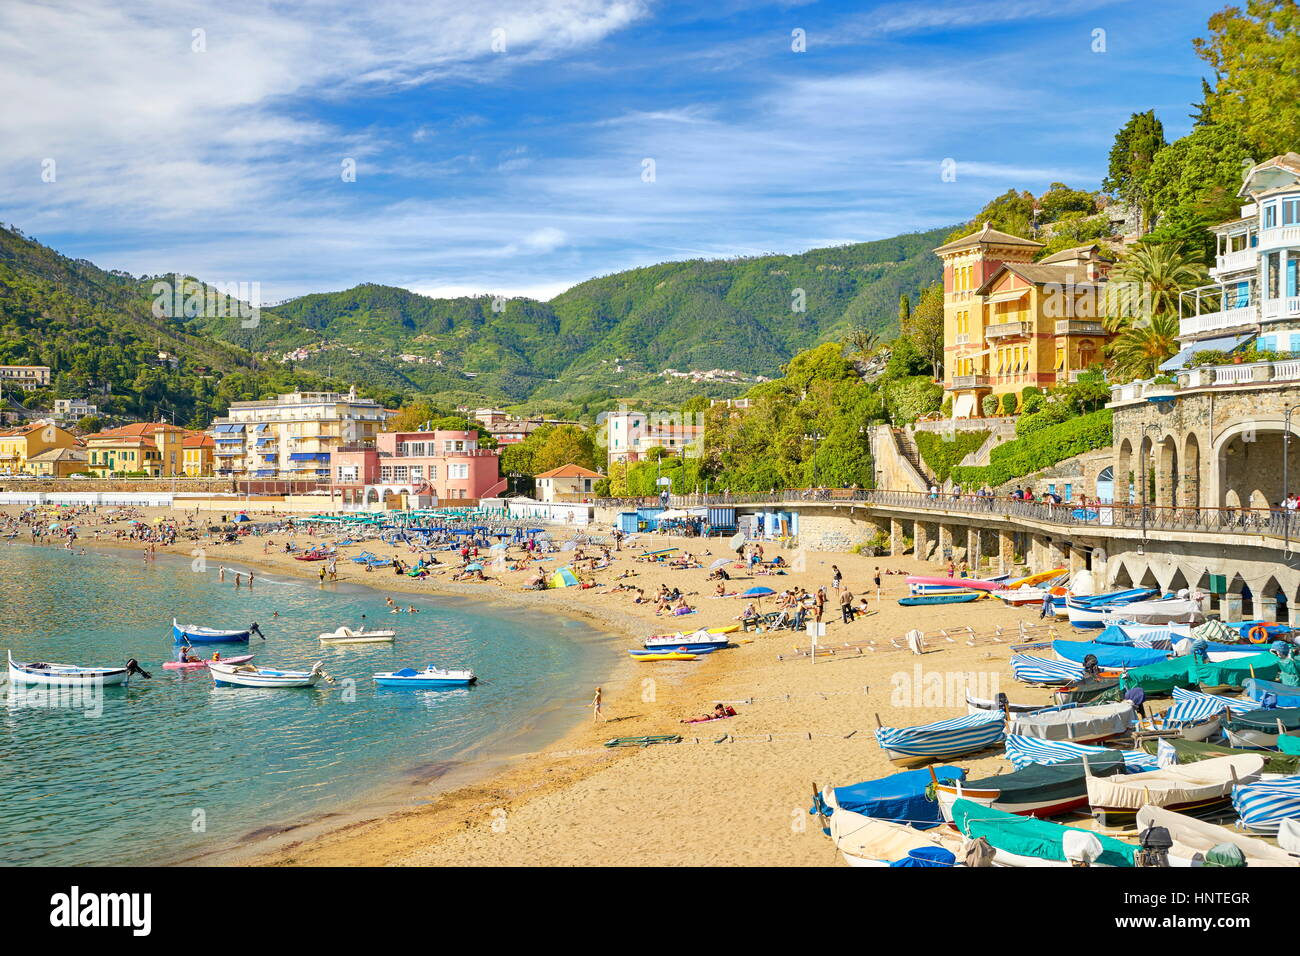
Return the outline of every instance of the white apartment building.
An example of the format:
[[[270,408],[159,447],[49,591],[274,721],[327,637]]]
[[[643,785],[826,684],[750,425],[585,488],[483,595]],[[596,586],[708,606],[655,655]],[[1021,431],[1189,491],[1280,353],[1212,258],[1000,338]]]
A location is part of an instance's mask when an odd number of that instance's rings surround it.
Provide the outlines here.
[[[330,476],[331,452],[341,447],[371,444],[392,413],[371,399],[359,398],[354,387],[346,394],[331,392],[294,392],[267,400],[233,403],[225,417],[215,419],[209,433],[214,437],[215,473],[252,478],[310,479],[325,480]]]
[[[685,455],[702,449],[703,425],[683,423],[677,415],[651,415],[641,412],[624,410],[607,413],[604,421],[607,453],[610,462],[620,461],[634,463],[642,459],[651,447],[660,447],[669,455]]]
[[[26,390],[49,386],[51,378],[51,368],[46,366],[28,366],[0,365],[0,388],[6,385]]]
[[[1168,370],[1182,368],[1195,352],[1207,349],[1230,351],[1253,339],[1261,350],[1300,352],[1300,154],[1292,151],[1256,165],[1245,174],[1239,197],[1245,201],[1239,218],[1211,228],[1218,241],[1216,261],[1210,273],[1214,283],[1182,293],[1179,339],[1183,350],[1163,366]]]
[[[83,399],[56,399],[53,404],[53,412],[55,417],[61,420],[78,420],[85,417],[98,415],[99,411],[97,406],[89,403]]]

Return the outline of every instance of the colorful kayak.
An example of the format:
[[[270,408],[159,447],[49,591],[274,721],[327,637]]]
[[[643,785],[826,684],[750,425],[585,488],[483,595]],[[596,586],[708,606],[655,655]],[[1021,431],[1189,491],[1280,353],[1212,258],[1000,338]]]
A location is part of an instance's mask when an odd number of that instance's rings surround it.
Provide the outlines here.
[[[898,603],[903,606],[937,605],[944,604],[965,603],[976,600],[984,596],[984,592],[976,591],[962,591],[964,592],[918,594],[899,599]]]
[[[1014,589],[1027,586],[1032,586],[1061,576],[1067,573],[1067,568],[1062,567],[1029,575],[1009,582],[1005,585],[1005,589]]]
[[[634,651],[629,651],[639,662],[674,661],[693,661],[698,659],[700,655],[691,653],[679,652],[651,653],[643,653],[639,654]]]
[[[162,665],[164,669],[185,671],[206,669],[212,661],[208,660],[186,662],[176,661],[168,661]],[[218,659],[220,663],[235,665],[250,662],[255,655],[247,654]]]

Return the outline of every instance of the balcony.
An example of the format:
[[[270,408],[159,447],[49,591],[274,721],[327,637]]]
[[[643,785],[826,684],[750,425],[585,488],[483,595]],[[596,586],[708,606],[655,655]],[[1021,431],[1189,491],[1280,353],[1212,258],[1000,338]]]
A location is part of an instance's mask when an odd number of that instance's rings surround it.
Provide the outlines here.
[[[1261,307],[1261,312],[1263,320],[1269,320],[1289,318],[1300,316],[1300,297],[1293,296],[1289,297],[1263,300]]]
[[[1290,246],[1300,246],[1300,225],[1285,225],[1261,230],[1260,229],[1258,249],[1253,251],[1260,252]]]
[[[1026,321],[1014,321],[989,325],[985,328],[984,333],[986,339],[1021,337],[1026,337],[1031,335],[1033,331],[1033,323]]]
[[[1064,319],[1055,321],[1055,334],[1060,335],[1069,335],[1073,334],[1084,335],[1105,335],[1105,330],[1101,321],[1084,319]]]
[[[1254,248],[1246,248],[1216,256],[1216,266],[1211,272],[1216,278],[1226,274],[1255,269],[1258,264],[1258,251]]]
[[[1254,325],[1257,320],[1255,307],[1248,305],[1182,318],[1179,325],[1179,338],[1197,337],[1209,332]]]
[[[974,374],[970,375],[961,375],[953,377],[950,390],[964,390],[990,387],[989,376],[982,374]]]

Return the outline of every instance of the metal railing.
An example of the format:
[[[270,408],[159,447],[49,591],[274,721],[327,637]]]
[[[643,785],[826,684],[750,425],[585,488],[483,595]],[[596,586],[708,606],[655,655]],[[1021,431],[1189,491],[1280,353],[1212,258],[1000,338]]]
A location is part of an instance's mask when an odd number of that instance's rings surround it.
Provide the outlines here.
[[[1010,518],[1077,528],[1120,528],[1133,530],[1210,532],[1282,536],[1289,531],[1291,536],[1300,536],[1300,517],[1284,508],[1225,508],[1146,505],[1116,503],[1032,501],[1003,496],[883,490],[821,488],[776,490],[764,493],[669,495],[666,502],[657,497],[598,498],[596,507],[639,508],[666,506],[670,508],[751,505],[787,506],[802,503],[857,503],[914,511]]]

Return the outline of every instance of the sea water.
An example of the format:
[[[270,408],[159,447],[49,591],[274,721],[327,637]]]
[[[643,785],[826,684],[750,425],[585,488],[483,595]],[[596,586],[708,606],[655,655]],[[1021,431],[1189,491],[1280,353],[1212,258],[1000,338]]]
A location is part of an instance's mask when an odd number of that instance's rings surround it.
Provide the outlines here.
[[[0,865],[142,864],[189,859],[364,800],[367,795],[415,778],[555,735],[574,718],[612,656],[607,637],[572,619],[465,599],[392,593],[393,599],[420,612],[391,614],[382,589],[387,572],[359,573],[359,566],[339,563],[344,574],[373,587],[306,581],[257,572],[254,587],[235,589],[232,569],[220,583],[216,558],[203,564],[165,555],[146,562],[139,551],[75,552],[13,543],[0,545],[0,644],[18,660],[116,667],[135,657],[153,679],[130,678],[129,686],[103,688],[98,700],[61,700],[4,686],[0,712]],[[337,683],[312,689],[216,688],[208,671],[164,671],[162,662],[176,659],[171,627],[173,615],[182,623],[236,630],[256,621],[267,639],[219,646],[224,657],[251,651],[262,665],[307,670],[318,660]],[[382,689],[370,679],[374,672],[429,665],[473,669],[481,680],[476,687],[439,690]],[[396,629],[396,643],[322,647],[319,634],[359,624],[364,613],[368,627]]]

